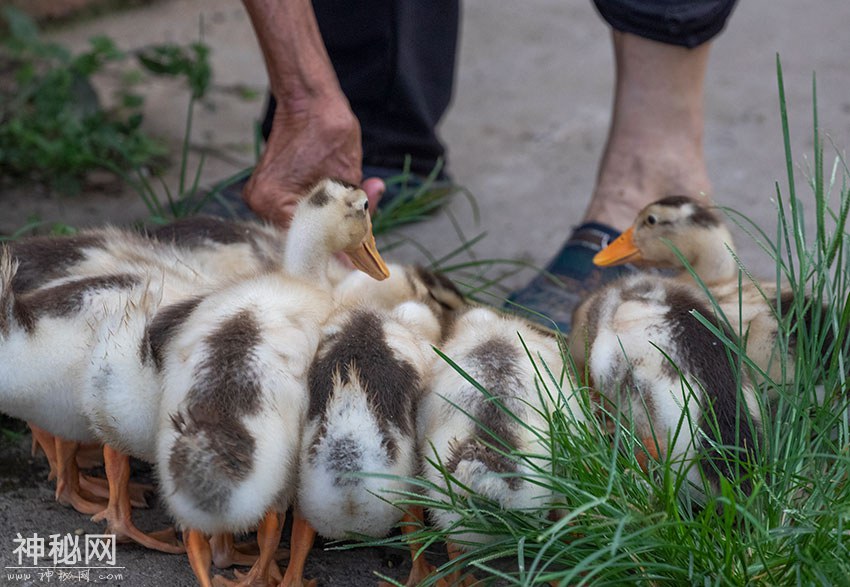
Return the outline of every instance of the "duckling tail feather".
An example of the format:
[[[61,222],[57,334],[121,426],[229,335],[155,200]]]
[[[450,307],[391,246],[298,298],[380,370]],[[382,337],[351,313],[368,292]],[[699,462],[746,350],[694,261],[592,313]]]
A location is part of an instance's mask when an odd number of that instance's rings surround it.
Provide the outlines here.
[[[13,281],[18,268],[18,263],[13,257],[8,247],[2,246],[0,250],[0,340],[8,337],[12,330],[21,328],[27,331],[33,330],[34,320],[15,294],[13,287]]]
[[[178,436],[172,447],[168,465],[176,491],[183,494],[200,510],[211,513],[219,511],[226,507],[234,487],[246,479],[253,469],[253,459],[257,443],[243,424],[231,421],[226,424],[212,412],[196,405],[172,417],[172,424]]]
[[[519,475],[517,463],[505,454],[494,447],[486,445],[479,437],[471,437],[453,447],[445,467],[461,485],[468,487],[476,493],[498,502],[507,507],[508,495],[519,492],[524,484]]]

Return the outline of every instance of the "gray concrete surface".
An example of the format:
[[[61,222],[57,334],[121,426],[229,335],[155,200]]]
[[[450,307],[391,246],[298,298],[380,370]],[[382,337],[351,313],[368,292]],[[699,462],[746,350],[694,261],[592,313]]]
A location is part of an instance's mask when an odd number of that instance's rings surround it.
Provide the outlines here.
[[[441,128],[450,149],[451,169],[457,181],[467,187],[481,205],[481,224],[473,226],[470,206],[459,199],[450,208],[470,237],[485,230],[488,236],[474,248],[480,258],[522,258],[542,266],[577,221],[591,191],[607,128],[613,71],[608,33],[589,2],[554,0],[467,0],[463,5],[463,30],[455,101]],[[776,87],[775,54],[782,55],[791,122],[792,144],[798,187],[810,220],[814,206],[806,179],[812,160],[812,73],[817,72],[820,125],[842,153],[850,141],[850,36],[850,4],[845,0],[821,0],[815,4],[786,0],[743,0],[714,46],[709,68],[706,98],[706,151],[717,203],[737,208],[771,231],[775,222],[775,182],[788,194]],[[210,153],[202,179],[206,186],[251,162],[251,125],[261,109],[261,102],[241,99],[238,87],[264,90],[263,65],[241,4],[228,0],[171,0],[77,24],[52,33],[52,38],[79,48],[94,34],[110,34],[126,49],[163,41],[187,41],[197,37],[199,15],[203,14],[204,40],[211,46],[216,85],[208,101],[198,110],[193,144]],[[43,466],[27,457],[22,444],[2,450],[0,481],[0,568],[10,564],[14,535],[96,531],[96,525],[52,502]],[[58,201],[30,187],[0,192],[0,231],[21,225],[31,213],[77,225],[107,221],[124,222],[145,216],[137,199],[107,191],[72,201]],[[109,583],[129,586],[192,585],[192,576],[185,559],[128,547],[119,549],[118,562],[127,567],[122,580]],[[147,129],[176,145],[181,141],[187,94],[177,83],[154,83],[147,88]],[[380,553],[330,555],[312,559],[307,572],[326,585],[372,585],[371,570],[385,570]],[[439,257],[459,243],[449,218],[443,213],[431,221],[403,231]],[[739,235],[738,244],[745,262],[758,275],[769,270],[769,261],[754,243]],[[403,245],[387,256],[404,261],[422,260],[419,248]],[[142,519],[149,529],[167,522],[160,509]],[[532,275],[529,271],[511,278],[507,285],[520,285]],[[98,80],[105,93],[115,84],[115,75]],[[0,584],[35,585],[39,582],[12,582],[0,575]],[[832,162],[835,153],[827,142],[827,161]]]

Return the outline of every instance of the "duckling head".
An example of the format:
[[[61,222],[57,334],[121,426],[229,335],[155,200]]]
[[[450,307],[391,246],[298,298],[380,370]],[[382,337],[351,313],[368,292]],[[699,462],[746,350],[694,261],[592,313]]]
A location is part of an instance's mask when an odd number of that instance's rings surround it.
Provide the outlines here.
[[[341,252],[345,254],[356,268],[379,280],[389,277],[389,270],[377,250],[368,208],[368,200],[365,192],[357,187],[337,179],[323,179],[311,189],[296,207],[287,241],[286,252],[287,268],[296,269],[312,265],[306,261],[310,258],[315,258]]]
[[[731,235],[717,214],[709,207],[687,196],[668,196],[649,205],[640,211],[633,225],[594,257],[594,264],[603,267],[634,263],[657,267],[683,268],[683,264],[675,251],[679,251],[686,261],[701,274],[697,267],[700,260],[707,262],[709,258],[727,257],[726,247],[734,249]]]

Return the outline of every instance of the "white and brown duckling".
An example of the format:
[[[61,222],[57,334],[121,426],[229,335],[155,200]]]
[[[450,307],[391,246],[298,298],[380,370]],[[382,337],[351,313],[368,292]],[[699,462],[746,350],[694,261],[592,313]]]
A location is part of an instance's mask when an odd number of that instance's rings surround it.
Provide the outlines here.
[[[104,464],[108,483],[108,505],[92,519],[107,522],[107,531],[120,539],[131,540],[148,548],[170,553],[183,553],[186,549],[177,542],[173,529],[150,533],[141,532],[132,521],[129,477],[131,456],[149,463],[156,461],[156,431],[159,425],[161,386],[150,346],[150,325],[156,313],[185,312],[187,304],[177,303],[160,310],[162,298],[161,281],[143,282],[128,292],[123,308],[107,316],[97,324],[95,340],[84,376],[79,388],[79,405],[97,439],[103,443]]]
[[[57,472],[57,499],[84,513],[95,514],[102,510],[104,504],[80,491],[76,459],[76,450],[80,442],[92,443],[97,441],[80,406],[78,393],[96,339],[97,325],[109,316],[124,310],[128,291],[142,283],[142,277],[131,274],[114,274],[77,279],[56,280],[39,289],[17,294],[12,285],[15,281],[17,263],[3,247],[0,251],[0,411],[27,421],[46,434],[58,437],[45,440],[48,452],[51,444]]]
[[[89,328],[77,330],[75,338],[66,336],[63,342],[75,344],[76,358],[81,358],[96,345],[98,324],[123,305],[122,296],[140,281],[158,282],[164,302],[183,299],[235,278],[271,268],[282,263],[283,247],[280,234],[269,227],[246,225],[208,219],[188,219],[176,224],[160,241],[132,231],[110,227],[89,231],[69,237],[35,237],[14,242],[8,248],[18,267],[11,280],[12,293],[21,296],[26,305],[38,304],[44,299],[73,318],[69,325],[87,324]],[[59,499],[86,513],[95,513],[107,519],[111,532],[123,538],[133,537],[147,546],[170,552],[181,552],[180,547],[155,541],[138,532],[128,520],[129,508],[119,519],[112,504],[104,510],[96,496],[108,497],[108,488],[91,479],[79,475],[69,461],[77,452],[79,438],[54,437],[53,429],[30,422],[34,439],[39,439],[53,470],[62,471],[57,487]],[[71,363],[49,362],[54,379],[65,383],[64,396],[77,408],[81,408],[81,400],[91,394],[83,393],[82,366],[88,361],[73,364],[73,372],[66,372]],[[130,408],[130,417],[122,420],[123,430],[138,430],[151,422],[134,402],[142,397],[128,399],[122,398]],[[99,422],[109,422],[113,417],[95,394],[95,401],[88,402],[88,417],[100,415]],[[106,469],[118,471],[116,461],[122,462],[120,475],[126,476],[126,456],[108,448]],[[87,289],[99,291],[97,299],[83,304],[78,299]],[[84,415],[78,409],[68,419],[68,425],[80,424]],[[122,502],[132,490],[126,486],[121,495],[114,498]],[[38,403],[44,399],[33,393],[28,400]],[[142,506],[145,502],[134,494],[133,504]],[[79,485],[96,493],[94,497],[79,489]],[[158,404],[151,412],[157,422]],[[44,371],[40,368],[33,371],[33,378]],[[121,337],[108,337],[109,345]],[[42,344],[33,337],[28,344]]]
[[[645,448],[637,453],[639,463],[646,470],[648,457],[672,460],[688,468],[688,478],[700,487],[701,475],[698,467],[692,466],[700,455],[706,455],[710,463],[700,468],[714,488],[720,475],[731,478],[736,475],[735,466],[722,456],[716,445],[732,446],[733,460],[747,463],[756,447],[754,439],[758,426],[758,406],[745,372],[734,368],[722,342],[693,315],[697,311],[722,329],[695,290],[672,279],[636,274],[621,279],[596,292],[581,305],[574,314],[571,347],[580,348],[580,355],[587,357],[586,363],[577,365],[602,408],[599,415],[632,420],[635,434]],[[748,486],[745,478],[741,486]]]
[[[450,279],[438,271],[430,270],[418,265],[404,265],[391,263],[387,265],[390,273],[389,279],[378,282],[362,272],[350,272],[338,281],[334,288],[334,296],[337,304],[345,307],[366,306],[378,309],[390,310],[407,301],[418,301],[429,306],[441,320],[441,330],[446,333],[457,311],[467,302]]]
[[[228,280],[281,267],[284,233],[272,227],[255,223],[241,223],[206,217],[194,217],[180,220],[161,228],[151,235],[143,234],[131,229],[108,227],[86,230],[71,236],[40,236],[21,239],[7,244],[13,260],[19,264],[12,283],[12,290],[19,294],[73,279],[100,278],[115,275],[161,275],[163,283],[167,284],[165,295],[171,301],[192,295]],[[42,443],[53,472],[56,468],[54,443],[58,442],[45,430],[35,427],[33,431],[34,449]]]
[[[696,286],[694,279],[675,252],[677,250],[707,287],[729,321],[735,334],[744,334],[747,356],[774,381],[781,381],[783,372],[792,380],[794,372],[794,349],[795,337],[791,335],[788,360],[784,365],[776,343],[781,316],[789,314],[794,305],[794,294],[790,290],[777,292],[775,283],[761,283],[757,285],[745,278],[739,287],[738,277],[740,268],[733,254],[735,250],[731,234],[719,216],[710,206],[685,196],[670,196],[662,199],[644,208],[638,215],[633,225],[594,258],[596,265],[611,266],[627,263],[656,267],[674,268],[681,271],[675,278],[685,284]],[[811,322],[811,310],[803,319]],[[826,341],[827,348],[833,337],[829,334]]]
[[[335,309],[327,269],[333,253],[345,252],[355,265],[379,280],[387,277],[387,269],[376,250],[364,191],[333,180],[323,180],[298,204],[286,242],[285,271],[273,272],[246,279],[208,295],[182,314],[171,316],[171,324],[158,326],[163,337],[152,346],[161,358],[162,395],[156,466],[167,506],[185,530],[190,561],[201,586],[210,585],[209,566],[212,554],[205,535],[250,530],[259,526],[260,557],[241,583],[267,582],[280,535],[279,513],[285,512],[294,497],[302,430],[309,403],[307,376],[320,340],[321,327]]]
[[[212,217],[199,216],[176,220],[149,233],[142,233],[130,228],[106,227],[85,230],[71,236],[39,236],[26,238],[8,243],[10,253],[19,266],[13,285],[14,290],[19,293],[40,288],[55,280],[127,273],[151,273],[155,270],[183,281],[188,279],[216,283],[282,267],[286,233],[270,225],[231,221]]]
[[[448,279],[417,267],[391,266],[391,279],[368,283],[355,274],[337,287],[340,296],[347,299],[324,328],[319,349],[308,374],[310,405],[302,442],[297,503],[292,534],[290,560],[282,585],[286,587],[302,586],[304,565],[316,533],[328,539],[344,539],[358,534],[378,538],[387,535],[405,514],[391,500],[414,489],[407,480],[418,474],[420,464],[416,426],[416,410],[429,383],[431,368],[437,357],[432,348],[442,340],[443,326],[451,322],[453,312],[465,304],[462,295]]]
[[[442,345],[442,352],[484,389],[484,393],[446,361],[437,361],[430,390],[420,405],[418,427],[421,435],[426,479],[443,490],[429,489],[430,496],[439,501],[449,491],[464,496],[471,491],[492,501],[504,509],[538,513],[546,511],[556,501],[552,491],[525,478],[534,476],[534,458],[528,455],[546,453],[540,439],[548,427],[544,414],[566,408],[581,417],[559,342],[554,334],[521,318],[509,316],[487,308],[472,308],[458,316],[449,339]],[[485,542],[489,539],[470,530],[457,533],[457,542],[448,543],[449,557],[454,559],[471,544]],[[448,529],[457,526],[460,516],[450,510],[436,509],[430,512],[432,520],[439,528]],[[450,579],[449,584],[461,580],[457,570]],[[549,371],[556,378],[557,386],[548,376]],[[434,464],[441,463],[448,475]]]

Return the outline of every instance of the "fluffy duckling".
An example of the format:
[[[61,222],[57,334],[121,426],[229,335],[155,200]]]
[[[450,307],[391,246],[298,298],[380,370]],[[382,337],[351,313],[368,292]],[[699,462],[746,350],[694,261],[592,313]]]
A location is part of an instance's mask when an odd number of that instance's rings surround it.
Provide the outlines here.
[[[147,234],[124,228],[108,227],[86,230],[71,236],[40,236],[21,239],[8,244],[11,256],[19,265],[12,287],[18,293],[40,288],[55,280],[127,273],[162,273],[170,277],[167,281],[209,283],[217,283],[267,270],[280,269],[286,234],[273,226],[256,223],[230,221],[209,217],[199,216],[178,220]]]
[[[394,496],[414,490],[404,479],[414,477],[419,467],[415,414],[436,357],[431,346],[439,343],[453,312],[464,303],[462,296],[449,280],[418,267],[392,267],[390,280],[369,283],[354,274],[337,287],[337,295],[349,301],[339,309],[322,332],[322,342],[308,374],[310,405],[302,442],[298,493],[290,561],[282,585],[286,587],[302,586],[304,564],[316,533],[330,539],[343,539],[353,535],[386,536],[405,514],[390,502]]]
[[[719,444],[741,448],[740,460],[744,462],[755,448],[753,432],[757,425],[758,409],[751,387],[741,372],[743,401],[738,398],[738,378],[723,345],[692,313],[696,311],[711,320],[707,306],[692,288],[659,276],[633,275],[616,281],[591,296],[577,310],[573,318],[574,329],[570,341],[571,349],[583,347],[578,355],[587,357],[586,364],[577,366],[588,375],[588,384],[598,396],[603,408],[602,413],[632,419],[636,433],[649,453],[636,455],[645,469],[647,456],[666,458],[691,464],[699,453],[707,453],[713,466],[702,467],[707,479],[716,487],[719,474],[730,477],[735,474],[734,466],[720,456],[713,446]],[[695,466],[688,470],[688,478],[699,486],[702,477]]]
[[[735,250],[733,240],[727,228],[713,209],[685,196],[670,196],[649,205],[639,213],[633,225],[594,258],[596,265],[613,266],[629,262],[651,266],[680,269],[677,280],[688,285],[697,285],[674,251],[677,249],[708,288],[732,326],[735,333],[744,332],[747,356],[774,381],[780,381],[784,371],[790,379],[794,374],[793,336],[787,364],[783,365],[775,344],[782,314],[788,313],[793,306],[793,291],[780,291],[778,297],[775,284],[763,283],[758,286],[744,279],[740,288],[738,282],[739,266],[732,254]],[[803,319],[811,321],[810,313]],[[826,345],[831,344],[829,335]]]
[[[151,345],[161,358],[162,394],[157,452],[157,469],[167,505],[185,531],[190,561],[201,586],[210,585],[209,566],[212,554],[205,535],[248,530],[260,524],[260,558],[242,582],[268,581],[272,558],[280,537],[279,512],[285,512],[294,497],[302,430],[308,407],[307,375],[320,340],[321,328],[334,309],[327,270],[332,254],[345,251],[355,266],[382,280],[388,271],[376,250],[364,191],[333,180],[323,180],[297,206],[286,242],[285,272],[271,272],[242,281],[207,295],[185,313],[172,316],[170,325],[161,326],[162,338]]]
[[[458,316],[451,335],[442,347],[442,352],[488,392],[484,394],[446,361],[437,361],[430,389],[420,405],[418,427],[422,436],[425,477],[437,487],[462,495],[469,489],[491,500],[504,509],[542,511],[556,500],[551,491],[521,478],[523,474],[533,475],[533,458],[525,456],[542,452],[540,436],[531,431],[548,429],[543,413],[550,413],[556,409],[569,409],[578,416],[582,413],[571,392],[573,387],[569,379],[558,339],[551,332],[520,318],[504,315],[487,308],[473,308]],[[446,530],[458,524],[458,515],[449,510],[431,511],[433,523]],[[487,537],[467,531],[458,534],[458,543],[486,542]],[[558,391],[546,375],[548,369],[563,385],[566,406],[560,401]],[[454,560],[466,546],[448,544],[449,556]],[[436,467],[431,463],[440,463],[457,482],[452,482]],[[433,498],[440,501],[446,493],[430,489]],[[448,584],[459,580],[459,570]]]
[[[366,306],[379,309],[389,310],[406,301],[418,301],[429,306],[441,322],[441,331],[446,335],[454,317],[454,313],[465,304],[465,299],[451,280],[440,272],[432,271],[417,265],[388,264],[390,277],[379,283],[362,272],[350,272],[337,282],[334,288],[334,298],[338,304],[345,307]]]
[[[133,230],[108,227],[83,231],[73,236],[51,237],[41,236],[21,239],[8,244],[11,256],[19,264],[11,288],[17,293],[38,289],[66,280],[127,274],[148,275],[161,275],[168,286],[166,298],[173,300],[207,289],[223,281],[279,267],[282,262],[283,232],[272,227],[254,223],[241,223],[206,217],[194,217],[180,220],[161,228],[151,235],[141,234]],[[52,470],[56,470],[54,439],[47,431],[32,426],[35,450],[41,444]]]
[[[14,417],[23,419],[56,437],[57,500],[85,513],[93,514],[102,511],[103,505],[80,492],[76,460],[76,450],[79,442],[97,442],[79,405],[76,392],[83,377],[96,336],[96,325],[110,315],[123,310],[127,292],[141,283],[141,277],[130,274],[113,274],[77,279],[60,280],[36,290],[19,294],[13,289],[18,264],[4,247],[0,252],[0,378],[0,410]]]
[[[142,532],[132,523],[130,489],[130,456],[152,464],[156,461],[156,431],[158,427],[161,386],[152,355],[150,341],[152,334],[149,327],[158,311],[162,316],[184,311],[192,303],[177,303],[160,310],[162,296],[161,281],[142,283],[128,292],[122,309],[104,318],[98,325],[89,363],[79,388],[79,406],[95,435],[103,444],[104,463],[108,485],[108,504],[103,510],[93,517],[93,521],[107,521],[107,532],[155,550],[171,553],[185,553],[185,548],[177,542],[173,529],[150,533]]]

